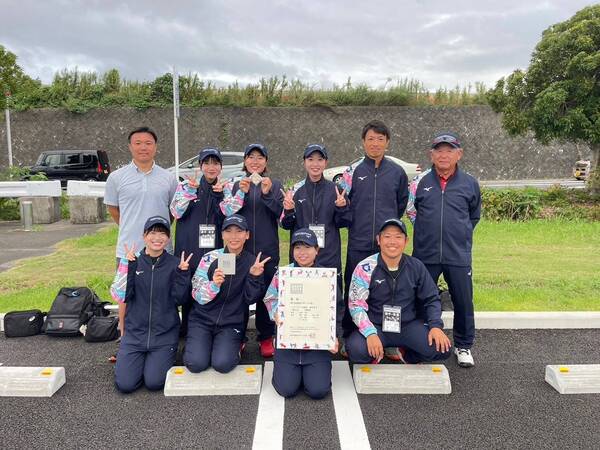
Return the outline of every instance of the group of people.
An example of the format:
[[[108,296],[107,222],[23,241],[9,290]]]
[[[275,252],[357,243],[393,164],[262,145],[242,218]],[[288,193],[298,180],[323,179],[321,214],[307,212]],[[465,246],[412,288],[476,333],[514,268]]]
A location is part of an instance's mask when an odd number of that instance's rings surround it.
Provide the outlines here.
[[[471,254],[473,230],[479,220],[481,200],[478,181],[457,167],[463,151],[457,135],[448,132],[436,135],[430,148],[432,167],[410,182],[402,168],[384,156],[390,143],[390,131],[384,123],[375,119],[364,126],[361,134],[365,157],[347,168],[338,184],[323,178],[329,157],[327,147],[311,143],[302,151],[306,177],[289,190],[268,174],[268,148],[258,143],[248,145],[243,153],[246,176],[238,180],[221,180],[222,158],[218,148],[206,148],[199,152],[199,173],[178,183],[174,176],[154,163],[158,140],[155,131],[145,127],[131,131],[128,140],[133,162],[109,175],[104,202],[119,228],[115,278],[110,295],[119,302],[121,341],[115,365],[115,384],[121,392],[130,392],[143,385],[150,389],[162,389],[168,369],[174,365],[180,336],[186,337],[182,362],[194,374],[210,367],[223,374],[236,368],[247,341],[246,332],[250,305],[256,304],[255,321],[261,356],[274,359],[273,387],[285,398],[304,390],[311,398],[323,398],[331,388],[331,359],[336,352],[356,363],[378,363],[384,358],[409,363],[444,360],[454,353],[461,367],[473,366],[474,323]],[[335,346],[328,350],[276,349],[275,329],[285,319],[278,313],[280,244],[279,227],[290,231],[290,266],[337,268],[337,337]],[[453,346],[444,332],[437,281],[443,273],[454,307]],[[404,213],[414,225],[413,257],[403,253],[410,237],[402,217]],[[340,228],[348,228],[346,263],[343,281]],[[176,226],[173,252],[170,247],[172,221]]]

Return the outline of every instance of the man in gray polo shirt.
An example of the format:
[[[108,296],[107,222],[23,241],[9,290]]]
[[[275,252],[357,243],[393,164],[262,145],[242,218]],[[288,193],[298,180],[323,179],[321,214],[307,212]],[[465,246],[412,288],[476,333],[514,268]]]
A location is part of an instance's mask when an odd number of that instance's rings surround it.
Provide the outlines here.
[[[106,183],[104,202],[107,206],[110,214],[119,227],[119,233],[116,254],[117,260],[126,255],[125,244],[130,250],[134,245],[136,253],[144,247],[143,236],[143,225],[150,216],[170,217],[169,205],[177,187],[177,181],[173,174],[155,164],[154,158],[157,150],[157,137],[155,132],[147,127],[141,127],[132,131],[128,137],[129,147],[132,157],[132,162],[110,174]],[[119,306],[119,314],[121,333],[124,322],[125,309],[124,304]]]

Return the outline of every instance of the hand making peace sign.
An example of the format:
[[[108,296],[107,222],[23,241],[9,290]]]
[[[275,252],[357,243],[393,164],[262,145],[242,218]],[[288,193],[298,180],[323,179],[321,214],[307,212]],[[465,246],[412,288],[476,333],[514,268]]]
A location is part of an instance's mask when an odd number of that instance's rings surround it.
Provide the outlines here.
[[[283,206],[285,210],[294,210],[295,208],[295,203],[293,199],[294,192],[291,189],[286,192],[282,189],[280,189],[281,194],[282,193],[284,197],[283,202]]]
[[[193,177],[188,175],[184,176],[188,182],[188,186],[196,190],[199,186],[198,177],[199,179],[199,169],[196,169]]]
[[[182,250],[180,262],[178,268],[183,271],[187,271],[189,268],[189,262],[193,255],[191,252],[187,259],[183,259],[185,258],[185,252],[183,251]]]
[[[134,243],[130,250],[127,244],[124,244],[124,249],[126,253],[126,255],[125,257],[130,261],[135,261],[136,257],[135,253],[136,247]]]
[[[338,186],[337,185],[335,186],[337,197],[335,203],[336,207],[344,207],[347,205],[347,201],[345,197],[346,191],[345,189],[340,193]]]
[[[261,257],[262,252],[259,252],[257,256],[254,264],[250,269],[250,274],[255,276],[259,276],[263,274],[264,270],[264,266],[271,258],[272,257],[268,257],[261,261],[260,259]]]

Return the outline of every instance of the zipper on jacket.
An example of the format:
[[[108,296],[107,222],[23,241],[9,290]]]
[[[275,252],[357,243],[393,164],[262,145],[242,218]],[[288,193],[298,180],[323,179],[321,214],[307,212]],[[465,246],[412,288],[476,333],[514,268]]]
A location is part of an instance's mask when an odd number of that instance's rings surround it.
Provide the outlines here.
[[[254,229],[252,233],[253,245],[253,254],[256,255],[256,240],[255,238],[257,226],[256,221],[256,185],[253,190],[253,223]]]
[[[443,227],[444,207],[444,189],[440,192],[442,193],[441,198],[441,204],[440,225],[440,264],[442,263],[443,251]]]
[[[372,239],[371,244],[372,248],[375,248],[376,239],[375,238],[375,231],[376,211],[377,189],[377,177],[378,167],[375,168],[374,181],[374,189],[373,210],[372,231]]]
[[[148,328],[149,327],[147,343],[147,349],[149,350],[150,345],[151,327],[152,314],[153,292],[153,282],[155,263],[152,264],[151,275],[150,296],[149,320]]]
[[[215,323],[215,326],[218,326],[224,307],[229,297],[231,285],[232,283],[232,276],[231,276],[228,287],[226,295],[220,310],[219,314]]]
[[[313,183],[313,190],[311,210],[312,210],[312,224],[316,224],[317,223],[315,217],[315,201],[316,185],[317,187],[316,183]]]

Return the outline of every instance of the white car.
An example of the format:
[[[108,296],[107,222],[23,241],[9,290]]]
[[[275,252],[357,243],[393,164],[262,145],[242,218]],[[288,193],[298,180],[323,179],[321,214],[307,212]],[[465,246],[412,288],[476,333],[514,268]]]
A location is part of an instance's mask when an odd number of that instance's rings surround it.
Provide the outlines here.
[[[407,175],[409,183],[416,176],[420,174],[422,170],[419,164],[415,164],[406,162],[398,158],[391,156],[386,155],[386,157],[396,164],[403,168]],[[357,158],[345,166],[339,166],[331,168],[325,169],[323,173],[323,177],[336,183],[339,183],[342,177],[344,171],[350,166],[365,158],[364,157]]]
[[[242,152],[229,152],[225,151],[220,153],[223,161],[221,179],[236,179],[244,177],[245,173],[243,169],[244,153]],[[179,166],[179,180],[182,181],[187,176],[194,176],[199,169],[198,155],[197,155],[183,162]],[[167,169],[170,173],[175,173],[175,165]]]

